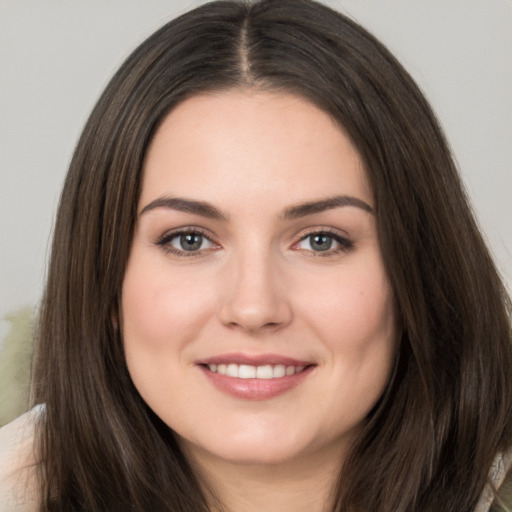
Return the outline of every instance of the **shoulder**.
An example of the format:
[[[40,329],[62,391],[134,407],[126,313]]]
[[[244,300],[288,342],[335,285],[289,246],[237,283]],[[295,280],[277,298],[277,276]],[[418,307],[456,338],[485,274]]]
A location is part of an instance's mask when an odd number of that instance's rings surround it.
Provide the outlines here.
[[[494,505],[491,509],[492,512],[512,512],[512,447],[508,452],[503,455],[498,462],[494,464],[493,469],[495,472],[497,483],[496,487],[497,489],[497,494]],[[491,478],[493,476],[491,472]]]
[[[497,455],[491,468],[489,475],[489,481],[482,495],[475,512],[507,512],[511,510],[512,504],[510,503],[511,495],[510,488],[512,477],[512,448],[507,452],[501,453]]]
[[[38,406],[0,429],[0,512],[36,512],[38,507],[36,473],[37,459],[35,453],[34,441],[35,435],[35,425],[44,407]]]

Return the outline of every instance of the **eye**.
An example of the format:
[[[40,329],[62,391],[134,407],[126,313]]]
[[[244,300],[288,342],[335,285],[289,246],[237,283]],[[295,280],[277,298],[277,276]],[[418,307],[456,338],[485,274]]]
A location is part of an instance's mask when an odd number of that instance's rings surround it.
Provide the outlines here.
[[[296,249],[308,251],[315,253],[315,255],[329,255],[349,251],[353,246],[353,242],[338,234],[326,231],[322,231],[318,232],[310,233],[302,238],[294,247]]]
[[[323,233],[318,234],[310,235],[301,241],[301,243],[305,243],[306,247],[305,248],[316,251],[326,251],[330,249],[335,241],[332,236],[329,236]]]
[[[199,254],[203,251],[211,249],[214,249],[218,246],[204,234],[196,230],[181,230],[183,231],[169,233],[163,236],[162,239],[157,242],[157,245],[161,246],[168,252],[184,256],[190,256]]]
[[[173,247],[179,250],[190,251],[190,252],[208,248],[208,239],[204,235],[197,233],[183,233],[185,234],[176,235],[171,239],[170,244]]]

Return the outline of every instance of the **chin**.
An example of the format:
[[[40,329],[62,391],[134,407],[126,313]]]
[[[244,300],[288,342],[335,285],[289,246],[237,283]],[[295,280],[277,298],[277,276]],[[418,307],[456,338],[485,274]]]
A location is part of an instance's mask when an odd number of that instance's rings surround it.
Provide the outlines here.
[[[348,440],[338,438],[327,444],[324,437],[320,443],[315,437],[280,429],[265,433],[255,431],[249,436],[247,431],[240,435],[232,434],[226,434],[207,440],[203,439],[194,441],[181,438],[181,443],[186,453],[204,460],[204,456],[212,461],[216,460],[231,464],[258,466],[256,465],[268,466],[285,465],[290,463],[303,464],[310,462],[318,456],[323,457],[327,449],[331,455],[334,451],[339,451],[340,459]],[[276,435],[281,432],[282,436]]]

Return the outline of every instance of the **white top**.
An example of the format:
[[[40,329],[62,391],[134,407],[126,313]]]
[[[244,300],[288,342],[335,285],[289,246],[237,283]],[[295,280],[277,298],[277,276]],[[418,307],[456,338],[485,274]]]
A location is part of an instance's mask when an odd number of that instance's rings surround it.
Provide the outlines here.
[[[34,453],[34,425],[39,414],[45,409],[41,404],[0,429],[0,512],[38,512],[40,501],[36,484],[36,475],[35,471],[36,457]],[[512,465],[512,451],[504,455],[499,455],[493,464],[490,475],[492,481],[498,489]],[[485,490],[475,512],[488,512],[492,503],[493,495],[490,489]]]
[[[36,459],[34,452],[34,426],[37,418],[44,406],[38,406],[0,429],[0,512],[36,512],[39,508],[39,499],[37,490],[35,469]]]

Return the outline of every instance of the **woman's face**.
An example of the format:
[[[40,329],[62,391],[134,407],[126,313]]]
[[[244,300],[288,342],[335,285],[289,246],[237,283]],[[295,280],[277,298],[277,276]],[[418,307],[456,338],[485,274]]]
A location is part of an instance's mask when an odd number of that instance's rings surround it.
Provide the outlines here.
[[[128,368],[136,388],[153,411],[177,433],[184,447],[196,455],[240,463],[276,463],[329,453],[340,459],[387,384],[395,352],[395,327],[392,293],[384,270],[378,240],[373,198],[359,155],[347,137],[327,114],[297,96],[271,92],[230,91],[193,97],[174,108],[157,131],[147,154],[137,222],[122,291],[122,327]]]

